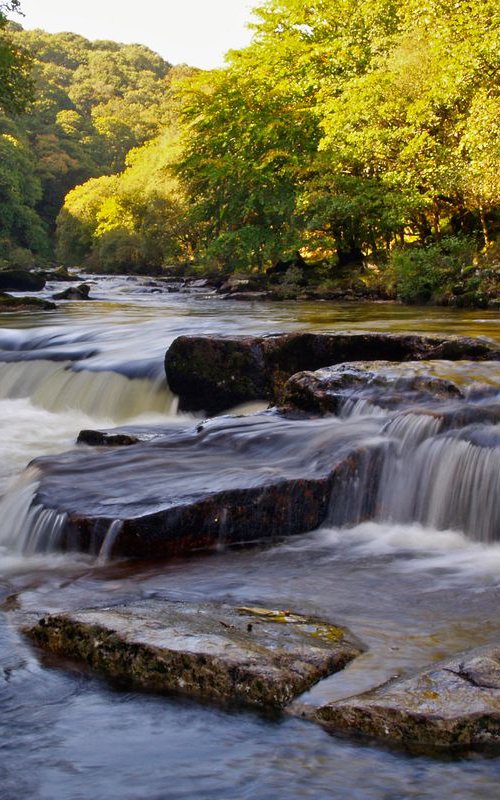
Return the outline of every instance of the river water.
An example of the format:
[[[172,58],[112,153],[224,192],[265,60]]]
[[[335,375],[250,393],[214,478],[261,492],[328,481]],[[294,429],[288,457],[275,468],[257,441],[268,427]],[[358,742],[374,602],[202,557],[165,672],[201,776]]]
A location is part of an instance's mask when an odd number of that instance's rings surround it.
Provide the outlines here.
[[[494,509],[481,509],[478,518],[491,520],[485,535],[466,535],[457,524],[448,529],[436,513],[409,514],[399,508],[398,476],[388,472],[385,502],[392,514],[338,528],[333,524],[273,546],[196,555],[163,563],[114,563],[74,554],[22,553],[11,538],[16,521],[7,511],[17,478],[33,457],[72,449],[78,430],[127,424],[191,424],[181,416],[163,378],[163,356],[170,342],[180,334],[202,332],[239,333],[342,329],[455,333],[500,338],[500,322],[495,312],[404,308],[386,303],[369,305],[318,303],[247,304],[211,296],[203,289],[172,294],[147,279],[99,278],[92,282],[91,301],[61,303],[57,312],[4,314],[0,319],[0,492],[6,496],[0,503],[0,700],[0,800],[177,800],[189,798],[280,800],[341,798],[347,800],[421,798],[500,798],[500,758],[478,754],[440,760],[332,737],[308,722],[288,717],[273,719],[242,711],[229,712],[185,700],[120,692],[71,663],[65,665],[33,650],[12,624],[13,615],[103,604],[135,598],[216,599],[232,603],[294,609],[347,625],[366,645],[368,652],[343,671],[318,685],[302,700],[314,704],[349,695],[463,649],[500,640],[500,539]],[[465,364],[428,366],[469,386],[479,384],[500,390],[500,366]],[[486,470],[476,490],[491,498],[492,469]],[[419,477],[414,478],[427,494],[433,489],[425,468]],[[375,425],[358,410],[360,425]],[[45,295],[62,287],[48,285]],[[441,457],[433,450],[426,459]]]

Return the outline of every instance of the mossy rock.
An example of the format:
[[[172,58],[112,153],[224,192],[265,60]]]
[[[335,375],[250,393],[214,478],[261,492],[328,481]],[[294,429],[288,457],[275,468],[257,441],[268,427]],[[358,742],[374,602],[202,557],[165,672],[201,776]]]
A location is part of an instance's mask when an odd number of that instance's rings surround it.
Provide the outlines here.
[[[42,311],[53,310],[57,308],[56,304],[40,298],[28,297],[17,297],[4,293],[0,293],[0,311]]]
[[[197,604],[152,600],[105,608],[69,612],[43,618],[25,632],[37,645],[58,655],[83,662],[92,669],[125,686],[163,693],[173,692],[225,704],[234,703],[266,708],[280,709],[319,680],[341,669],[361,652],[361,647],[346,630],[326,621],[281,610],[254,608],[235,608],[219,603]]]

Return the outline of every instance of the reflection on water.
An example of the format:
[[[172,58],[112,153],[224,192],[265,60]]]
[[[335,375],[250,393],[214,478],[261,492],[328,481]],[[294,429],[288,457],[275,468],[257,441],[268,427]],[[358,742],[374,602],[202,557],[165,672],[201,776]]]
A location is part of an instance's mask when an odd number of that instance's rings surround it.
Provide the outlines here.
[[[0,598],[4,610],[0,627],[0,800],[176,800],[197,798],[278,800],[344,798],[348,800],[418,798],[492,799],[498,795],[500,759],[482,757],[437,761],[336,739],[304,721],[288,718],[273,721],[245,712],[227,712],[185,701],[118,692],[73,665],[68,669],[34,652],[14,629],[15,615],[151,597],[204,599],[287,608],[324,616],[347,626],[368,645],[368,652],[343,672],[314,688],[305,699],[313,704],[361,690],[464,648],[500,640],[500,621],[497,613],[500,590],[500,550],[467,539],[457,531],[435,531],[433,518],[410,524],[401,512],[396,521],[358,521],[349,528],[328,527],[273,548],[222,552],[157,564],[96,564],[76,555],[18,556],[9,548],[0,552]],[[0,483],[2,489],[36,455],[69,449],[79,429],[141,419],[158,423],[175,412],[164,387],[158,385],[166,346],[178,334],[208,331],[240,333],[301,329],[360,329],[456,333],[499,337],[497,313],[405,308],[389,304],[241,303],[219,300],[202,291],[192,294],[152,293],[146,281],[111,278],[95,282],[90,293],[100,301],[62,305],[55,314],[3,314],[0,346],[9,358],[22,354],[29,360],[0,362]],[[404,446],[424,442],[436,419],[393,422],[391,436]],[[460,365],[464,384],[495,382],[484,366]],[[60,360],[32,360],[50,352]],[[371,418],[364,426],[384,424]]]

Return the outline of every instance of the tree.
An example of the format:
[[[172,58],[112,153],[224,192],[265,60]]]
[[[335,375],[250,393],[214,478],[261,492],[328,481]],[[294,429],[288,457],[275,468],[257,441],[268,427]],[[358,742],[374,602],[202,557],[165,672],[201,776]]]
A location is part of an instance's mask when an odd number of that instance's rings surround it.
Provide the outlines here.
[[[33,85],[30,77],[31,59],[28,53],[24,48],[16,46],[8,29],[7,13],[20,11],[20,0],[9,0],[9,2],[0,2],[0,109],[9,113],[19,113],[24,111],[32,96]]]

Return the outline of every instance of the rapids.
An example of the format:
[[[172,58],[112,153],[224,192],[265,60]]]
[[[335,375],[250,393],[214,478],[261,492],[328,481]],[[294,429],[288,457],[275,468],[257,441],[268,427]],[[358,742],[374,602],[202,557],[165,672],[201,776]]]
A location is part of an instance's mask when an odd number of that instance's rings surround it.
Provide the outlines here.
[[[458,428],[452,425],[453,407],[441,414],[427,407],[386,412],[362,398],[345,404],[340,420],[317,422],[314,429],[325,451],[336,444],[334,426],[350,426],[382,445],[376,468],[370,460],[348,479],[332,502],[329,518],[321,529],[266,548],[220,551],[155,564],[116,562],[109,558],[121,523],[112,523],[98,554],[57,553],[57,542],[64,518],[32,504],[38,478],[36,470],[24,470],[32,458],[70,450],[80,429],[130,425],[165,425],[185,431],[197,421],[176,414],[176,404],[163,379],[163,356],[170,342],[181,333],[348,329],[459,333],[500,338],[500,323],[496,313],[406,308],[388,304],[250,303],[223,301],[203,289],[168,293],[144,278],[94,278],[90,294],[96,301],[60,303],[57,312],[3,314],[0,323],[0,545],[0,800],[162,799],[201,798],[228,799],[363,798],[495,798],[498,794],[500,759],[483,756],[441,761],[336,739],[298,718],[267,719],[246,712],[230,713],[183,700],[122,693],[72,665],[67,669],[34,651],[12,625],[13,612],[29,613],[148,597],[203,599],[291,608],[345,623],[370,649],[344,671],[316,686],[303,700],[314,704],[351,694],[465,648],[500,640],[498,601],[500,594],[500,427],[495,415],[499,405],[500,364],[422,364],[414,367],[455,381],[467,389],[471,420]],[[275,469],[285,469],[287,459],[308,457],[306,445],[317,447],[307,432],[285,452],[274,451]],[[255,440],[249,432],[244,446],[261,454],[263,470],[274,445],[256,427]],[[212,482],[222,478],[222,463],[206,462]],[[487,413],[488,422],[474,421],[474,415]],[[238,469],[246,469],[243,449]]]

